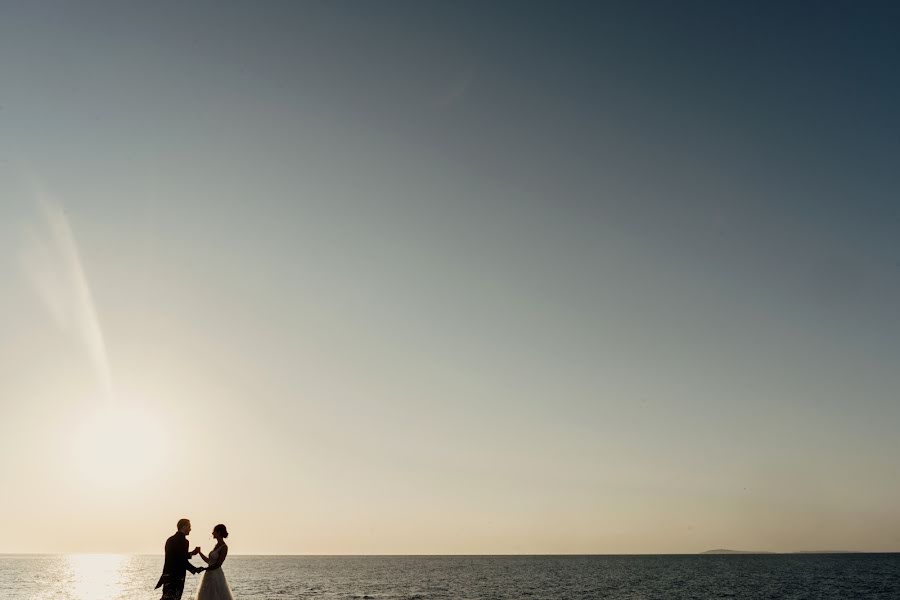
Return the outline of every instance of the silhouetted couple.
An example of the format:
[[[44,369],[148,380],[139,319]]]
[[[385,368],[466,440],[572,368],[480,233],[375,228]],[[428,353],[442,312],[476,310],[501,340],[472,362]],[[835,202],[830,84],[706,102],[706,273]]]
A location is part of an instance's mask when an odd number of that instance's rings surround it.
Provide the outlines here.
[[[223,540],[228,537],[228,532],[224,524],[215,525],[211,536],[216,539],[216,545],[208,557],[204,555],[199,546],[190,552],[187,537],[191,530],[191,522],[187,519],[178,520],[176,533],[167,539],[165,546],[165,560],[162,574],[156,586],[157,589],[162,587],[162,600],[181,600],[187,571],[197,574],[205,571],[197,589],[196,600],[234,600],[221,567],[227,555],[228,547]],[[196,567],[190,562],[190,558],[198,553],[202,560],[207,563],[207,567]]]

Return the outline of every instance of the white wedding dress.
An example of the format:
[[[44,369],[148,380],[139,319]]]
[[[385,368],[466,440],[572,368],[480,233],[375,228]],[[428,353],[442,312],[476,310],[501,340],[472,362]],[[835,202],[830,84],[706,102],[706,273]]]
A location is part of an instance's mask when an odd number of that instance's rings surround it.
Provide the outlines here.
[[[223,570],[220,567],[216,569],[204,571],[196,593],[196,600],[234,600],[230,589],[227,583]],[[227,546],[223,545],[213,550],[208,556],[209,564],[215,564],[222,549]]]

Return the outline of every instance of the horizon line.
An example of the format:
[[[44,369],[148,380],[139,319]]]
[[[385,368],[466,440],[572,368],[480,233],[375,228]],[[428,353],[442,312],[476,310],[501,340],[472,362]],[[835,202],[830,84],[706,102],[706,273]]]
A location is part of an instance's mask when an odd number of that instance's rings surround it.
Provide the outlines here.
[[[258,557],[346,557],[350,558],[359,557],[579,557],[602,556],[693,556],[697,555],[718,556],[763,555],[824,554],[900,554],[900,550],[806,550],[784,551],[735,551],[718,553],[707,550],[692,552],[657,552],[635,553],[489,553],[485,554],[455,553],[430,554],[420,553],[390,554],[354,554],[270,553],[235,553],[231,556]],[[120,552],[0,552],[0,557],[19,556],[164,556],[164,553]]]

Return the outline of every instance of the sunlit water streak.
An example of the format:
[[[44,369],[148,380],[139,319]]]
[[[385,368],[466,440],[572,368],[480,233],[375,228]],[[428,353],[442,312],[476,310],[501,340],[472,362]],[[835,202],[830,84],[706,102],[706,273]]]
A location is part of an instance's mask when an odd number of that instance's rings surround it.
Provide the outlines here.
[[[608,598],[612,599],[815,598],[828,600],[900,598],[900,554],[845,554],[839,555],[630,556],[468,557],[378,557],[230,556],[224,566],[236,600],[310,599],[387,600],[547,599],[556,600]],[[14,600],[157,600],[161,593],[153,589],[162,565],[162,556],[74,555],[70,556],[0,556],[0,598]],[[193,599],[199,577],[188,575],[184,599]]]

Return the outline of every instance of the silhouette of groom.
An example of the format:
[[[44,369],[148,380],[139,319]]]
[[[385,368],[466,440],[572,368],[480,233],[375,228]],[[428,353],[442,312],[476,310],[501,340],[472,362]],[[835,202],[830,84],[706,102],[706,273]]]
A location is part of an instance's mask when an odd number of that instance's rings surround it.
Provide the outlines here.
[[[186,571],[190,571],[194,574],[200,573],[206,569],[196,567],[190,563],[190,557],[196,554],[200,551],[199,547],[192,552],[189,551],[189,543],[186,537],[191,532],[191,522],[187,519],[178,520],[176,533],[167,539],[165,546],[165,560],[162,574],[155,589],[162,587],[162,595],[161,600],[180,600],[184,590]]]

